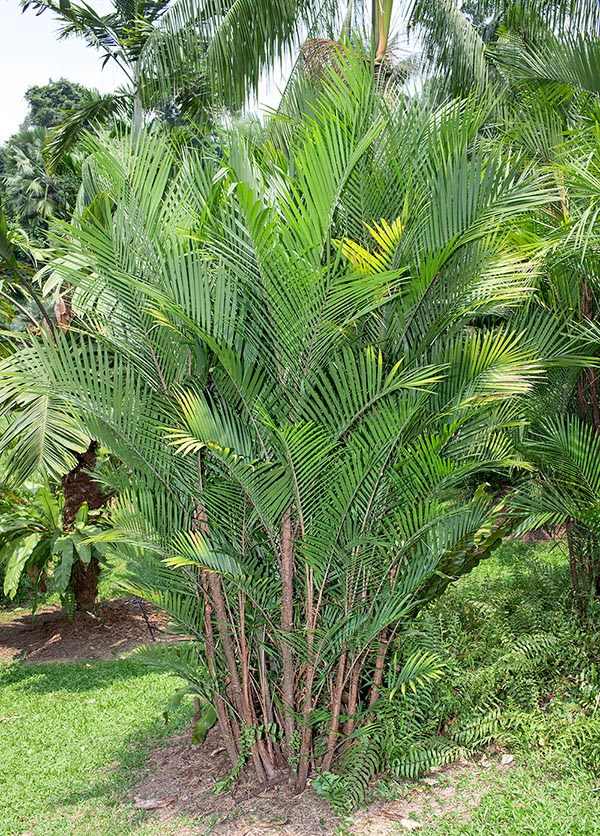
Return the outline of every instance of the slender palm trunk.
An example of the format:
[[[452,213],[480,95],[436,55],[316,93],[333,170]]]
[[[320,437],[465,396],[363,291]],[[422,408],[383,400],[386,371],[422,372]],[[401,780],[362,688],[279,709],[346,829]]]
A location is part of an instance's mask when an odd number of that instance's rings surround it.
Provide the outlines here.
[[[393,0],[373,0],[373,22],[374,36],[376,40],[375,62],[379,63],[384,59],[387,52],[390,26],[393,7]]]
[[[134,99],[133,103],[134,107],[133,118],[133,133],[132,131],[133,144],[136,145],[143,126],[143,117],[144,115],[141,96],[139,72],[139,62],[136,62],[134,69]]]
[[[280,568],[282,584],[281,613],[281,623],[282,633],[281,648],[283,673],[282,686],[282,700],[284,712],[284,724],[288,759],[292,752],[294,744],[295,721],[294,717],[295,703],[295,675],[293,654],[290,646],[288,636],[292,633],[294,621],[293,597],[294,557],[292,531],[291,508],[288,508],[282,517],[281,536],[281,564]]]

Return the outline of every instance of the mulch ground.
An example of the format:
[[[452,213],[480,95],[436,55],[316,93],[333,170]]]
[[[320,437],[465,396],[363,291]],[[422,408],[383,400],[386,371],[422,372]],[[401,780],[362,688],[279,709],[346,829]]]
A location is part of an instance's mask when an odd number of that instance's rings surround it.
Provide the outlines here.
[[[0,661],[49,662],[76,662],[97,659],[110,660],[151,640],[150,632],[141,608],[134,598],[122,598],[101,602],[94,617],[84,613],[70,622],[61,608],[57,606],[42,607],[33,617],[28,610],[8,622],[0,624]],[[157,638],[163,636],[166,629],[167,617],[145,605],[151,629]]]
[[[292,796],[285,783],[261,788],[251,767],[246,769],[228,792],[215,795],[214,788],[217,781],[225,779],[231,769],[218,728],[213,726],[202,746],[192,746],[190,729],[171,737],[167,745],[156,750],[147,764],[144,775],[129,798],[137,807],[153,810],[152,816],[166,821],[178,813],[193,818],[201,817],[201,825],[185,827],[177,831],[178,836],[190,836],[206,832],[228,836],[256,836],[260,834],[300,834],[316,836],[333,833],[340,820],[325,801],[310,787],[301,796]]]

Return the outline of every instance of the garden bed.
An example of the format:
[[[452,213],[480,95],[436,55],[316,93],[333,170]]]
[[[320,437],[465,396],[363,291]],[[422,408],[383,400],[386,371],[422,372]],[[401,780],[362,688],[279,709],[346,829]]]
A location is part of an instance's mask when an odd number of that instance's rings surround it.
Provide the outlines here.
[[[167,618],[164,614],[146,608],[150,628],[146,621],[142,609],[136,599],[123,597],[99,603],[95,616],[84,614],[69,622],[63,609],[56,605],[43,606],[33,617],[28,610],[14,616],[10,621],[0,624],[0,661],[22,660],[28,662],[75,662],[96,659],[112,659],[165,633]]]

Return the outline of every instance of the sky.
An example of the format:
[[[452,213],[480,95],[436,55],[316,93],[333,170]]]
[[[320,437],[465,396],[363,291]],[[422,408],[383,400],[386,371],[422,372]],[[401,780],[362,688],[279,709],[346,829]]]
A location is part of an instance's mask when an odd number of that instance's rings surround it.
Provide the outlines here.
[[[119,70],[108,65],[102,71],[100,52],[85,46],[83,41],[75,37],[60,41],[56,37],[57,23],[48,11],[37,17],[32,9],[22,13],[18,0],[0,0],[0,78],[5,79],[0,89],[0,145],[18,130],[27,113],[27,104],[24,98],[25,91],[33,85],[43,85],[63,77],[70,80],[98,90],[102,93],[110,92],[126,80]],[[281,91],[285,84],[284,72],[280,68],[269,78],[265,78],[260,86],[258,102],[251,109],[259,109],[259,105],[270,107],[276,106]],[[111,9],[110,0],[96,0],[91,4],[99,11]]]
[[[56,39],[56,23],[50,14],[37,15],[30,9],[22,14],[18,0],[0,0],[0,76],[3,80],[0,90],[0,144],[18,129],[27,112],[27,104],[24,99],[24,93],[31,85],[42,85],[62,77],[99,90],[103,93],[109,92],[122,83],[122,76],[114,69],[108,67],[101,69],[100,53],[85,46],[83,42],[76,38],[60,41]],[[99,9],[104,3],[95,4]]]

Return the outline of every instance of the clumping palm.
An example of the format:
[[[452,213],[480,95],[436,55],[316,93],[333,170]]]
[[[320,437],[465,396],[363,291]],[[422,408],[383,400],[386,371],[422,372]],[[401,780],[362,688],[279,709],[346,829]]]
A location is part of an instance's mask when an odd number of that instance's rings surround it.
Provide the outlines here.
[[[204,700],[206,725],[216,715],[234,774],[250,759],[260,782],[285,777],[299,791],[316,770],[326,773],[361,745],[378,708],[442,673],[436,656],[417,652],[403,659],[395,640],[424,605],[490,553],[504,533],[502,509],[488,498],[481,474],[517,463],[510,429],[520,420],[520,400],[544,371],[543,359],[560,340],[540,313],[523,329],[519,313],[529,302],[535,269],[521,216],[552,199],[549,190],[520,157],[479,135],[489,110],[482,100],[437,105],[426,97],[381,96],[368,69],[349,56],[334,70],[289,137],[283,125],[272,141],[254,146],[233,135],[222,155],[181,151],[148,132],[133,150],[127,142],[88,140],[88,159],[77,218],[56,233],[61,254],[53,264],[51,281],[72,285],[73,326],[53,343],[42,338],[4,363],[4,385],[31,385],[51,396],[58,410],[72,410],[87,432],[124,464],[103,475],[117,497],[113,504],[113,549],[130,560],[133,589],[169,612],[182,630],[182,642],[156,650],[151,658],[185,676]]]

